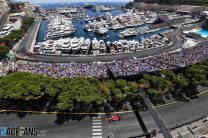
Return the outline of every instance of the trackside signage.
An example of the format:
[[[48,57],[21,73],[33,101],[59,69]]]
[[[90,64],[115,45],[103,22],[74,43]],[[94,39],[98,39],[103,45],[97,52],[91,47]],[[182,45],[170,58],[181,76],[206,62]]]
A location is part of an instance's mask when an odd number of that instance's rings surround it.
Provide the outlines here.
[[[24,137],[31,136],[44,136],[46,135],[46,131],[44,130],[40,130],[36,127],[1,127],[1,132],[0,137],[13,136],[19,136],[23,137],[26,136]]]

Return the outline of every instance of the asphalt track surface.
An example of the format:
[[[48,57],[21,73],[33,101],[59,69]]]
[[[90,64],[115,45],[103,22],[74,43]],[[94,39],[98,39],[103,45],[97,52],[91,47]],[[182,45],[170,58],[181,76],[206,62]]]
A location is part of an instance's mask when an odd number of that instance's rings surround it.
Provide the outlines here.
[[[28,55],[27,53],[30,49],[33,39],[35,39],[34,36],[35,33],[38,28],[38,25],[41,20],[41,19],[36,18],[34,22],[34,23],[30,29],[27,34],[15,49],[16,53],[16,56],[22,59],[34,61],[46,62],[57,63],[78,62],[76,63],[87,62],[94,62],[98,61],[105,62],[116,60],[132,59],[132,58],[136,57],[138,58],[150,56],[160,54],[162,53],[171,51],[179,48],[182,47],[183,43],[184,42],[182,38],[179,34],[175,33],[177,35],[172,36],[171,38],[173,42],[172,45],[168,46],[161,47],[147,50],[140,51],[132,53],[119,54],[109,55],[103,55],[95,56],[91,55],[81,56],[72,56],[44,55],[40,55],[36,54]]]
[[[66,115],[69,120],[62,123],[63,116],[60,116],[58,121],[56,117],[60,115],[52,114],[39,114],[25,113],[5,112],[0,113],[0,125],[4,127],[18,127],[22,126],[33,127],[37,127],[41,130],[47,130],[45,138],[92,138],[92,118],[88,116],[81,121],[73,120],[78,115]],[[208,115],[208,101],[207,103],[208,96],[208,92],[207,88],[204,88],[199,91],[204,91],[204,93],[198,96],[198,98],[193,99],[189,102],[174,102],[167,105],[158,107],[158,111],[162,117],[168,128],[171,128],[199,119]],[[103,138],[105,138],[112,133],[115,138],[124,138],[141,135],[144,133],[140,125],[134,112],[128,112],[126,113],[121,113],[122,121],[108,123],[105,119],[105,115],[102,115],[102,134]],[[148,111],[140,111],[141,116],[149,132],[155,129],[159,130],[158,129],[152,117]]]

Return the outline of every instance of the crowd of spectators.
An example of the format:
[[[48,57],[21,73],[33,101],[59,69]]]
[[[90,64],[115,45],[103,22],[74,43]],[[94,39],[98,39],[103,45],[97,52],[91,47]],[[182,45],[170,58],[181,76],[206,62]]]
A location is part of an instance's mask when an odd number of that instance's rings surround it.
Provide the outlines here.
[[[181,50],[182,51],[177,51],[168,53],[164,53],[159,55],[138,59],[125,60],[119,61],[115,61],[107,63],[107,65],[108,69],[112,72],[113,76],[117,77],[120,76],[128,76],[135,75],[146,72],[151,72],[159,70],[171,69],[175,69],[179,67],[184,67],[204,60],[208,60],[208,42],[203,42],[194,47],[190,48]]]
[[[138,58],[127,60],[114,61],[103,63],[105,62],[83,63],[56,63],[58,64],[48,63],[37,62],[25,61],[21,60],[17,62],[17,71],[24,72],[28,72],[41,74],[46,75],[50,75],[56,78],[64,77],[68,77],[73,78],[79,76],[93,77],[102,78],[109,78],[108,71],[112,73],[114,77],[125,76],[130,76],[139,74],[147,72],[151,72],[159,70],[171,69],[175,69],[179,67],[184,67],[204,60],[208,60],[208,41],[204,41],[199,43],[194,47],[180,50],[182,51],[177,51],[165,53],[159,55],[142,58],[136,59]]]
[[[38,73],[36,74],[50,75],[56,78],[67,77],[73,78],[75,77],[82,76],[89,77],[106,78],[108,77],[107,68],[105,63],[59,63],[55,64],[51,63],[33,62],[20,60],[17,63],[17,71],[23,72]]]

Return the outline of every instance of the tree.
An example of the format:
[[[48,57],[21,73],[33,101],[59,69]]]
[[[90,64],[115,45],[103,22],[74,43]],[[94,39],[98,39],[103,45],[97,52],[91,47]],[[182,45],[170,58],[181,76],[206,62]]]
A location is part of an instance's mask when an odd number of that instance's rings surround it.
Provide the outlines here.
[[[104,87],[101,87],[101,86],[100,82],[96,79],[88,79],[83,77],[79,77],[70,81],[63,90],[58,97],[59,102],[57,105],[58,109],[62,110],[75,109],[83,109],[82,105],[86,106],[87,104],[88,108],[94,103],[99,104],[105,103],[106,101],[106,96],[105,94],[109,95],[108,91],[109,90]],[[102,88],[102,91],[100,91],[100,88]]]
[[[0,46],[0,59],[5,58],[6,54],[9,52],[9,48],[5,46]]]
[[[189,66],[184,72],[185,77],[189,80],[190,83],[189,83],[191,87],[197,87],[199,85],[207,85],[208,83],[208,77],[207,79],[208,73],[208,66],[203,64],[204,63],[199,64],[201,63],[198,64]],[[207,63],[206,61],[205,63]]]
[[[0,78],[0,88],[1,86],[0,93],[0,98],[4,98],[21,99],[30,100],[39,99],[46,95],[46,94],[52,97],[55,97],[59,91],[58,86],[56,86],[60,84],[59,79],[55,80],[51,78],[53,77],[48,76],[44,76],[35,74],[19,72],[17,72],[8,75],[4,77]]]
[[[185,77],[181,75],[177,75],[171,70],[161,70],[163,71],[159,71],[159,75],[160,75],[165,78],[172,82],[175,88],[175,90],[184,88],[184,87],[188,86],[188,82]]]
[[[147,94],[153,98],[156,96],[157,96],[157,97],[165,94],[168,93],[172,92],[174,90],[174,86],[172,82],[167,78],[161,76],[157,76],[148,74],[144,74],[141,80],[140,79],[140,84],[143,84],[147,90]]]

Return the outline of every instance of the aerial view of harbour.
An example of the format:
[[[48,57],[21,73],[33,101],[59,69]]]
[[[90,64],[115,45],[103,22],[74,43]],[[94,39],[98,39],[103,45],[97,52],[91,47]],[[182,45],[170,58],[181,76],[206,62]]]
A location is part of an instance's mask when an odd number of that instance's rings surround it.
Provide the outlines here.
[[[37,37],[37,44],[34,48],[34,52],[41,54],[78,54],[94,54],[116,53],[123,52],[125,53],[132,52],[146,48],[153,48],[152,44],[158,42],[158,45],[153,46],[159,47],[163,45],[162,39],[157,41],[155,35],[161,34],[169,32],[172,29],[168,27],[163,27],[150,30],[149,24],[153,23],[157,18],[158,13],[151,11],[144,11],[126,10],[124,7],[125,3],[98,3],[92,4],[84,3],[72,3],[68,4],[58,4],[54,5],[48,4],[41,5],[46,15],[43,15],[44,20],[41,22],[39,31]],[[145,45],[145,40],[150,38],[153,37],[155,42],[150,42],[150,45]],[[62,48],[57,46],[57,43],[64,43],[69,47]],[[131,47],[126,43],[131,42]],[[72,43],[76,44],[74,49]],[[51,47],[48,48],[49,42]]]
[[[0,0],[0,137],[19,137],[32,138],[41,136],[45,138],[208,138],[208,0],[202,0],[83,0]]]

